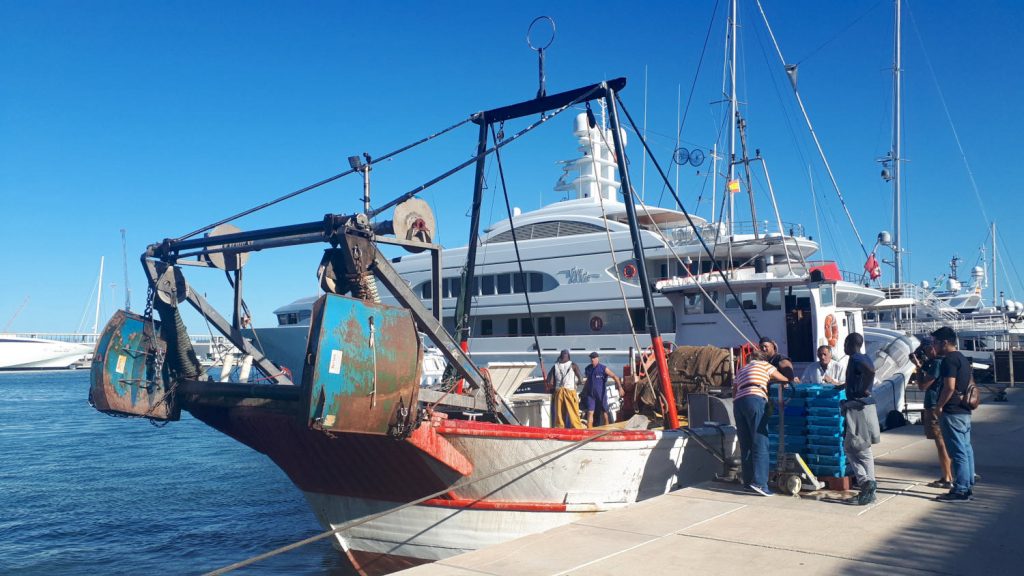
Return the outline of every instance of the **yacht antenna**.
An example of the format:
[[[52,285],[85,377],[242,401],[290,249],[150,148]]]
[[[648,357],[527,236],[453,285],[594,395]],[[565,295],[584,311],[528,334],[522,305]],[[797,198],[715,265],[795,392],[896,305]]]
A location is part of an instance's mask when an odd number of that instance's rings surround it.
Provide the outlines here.
[[[103,281],[104,256],[101,256],[98,284],[97,285],[97,297],[94,323],[92,333],[94,334],[98,334],[98,327],[99,321],[101,300]]]

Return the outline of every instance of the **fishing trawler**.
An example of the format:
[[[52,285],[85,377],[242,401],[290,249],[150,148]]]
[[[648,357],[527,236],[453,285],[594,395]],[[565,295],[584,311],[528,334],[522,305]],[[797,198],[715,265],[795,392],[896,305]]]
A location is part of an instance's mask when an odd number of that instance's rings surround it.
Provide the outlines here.
[[[90,400],[99,412],[175,421],[183,411],[271,458],[306,496],[318,519],[361,574],[375,574],[434,560],[539,531],[660,494],[677,487],[707,479],[734,464],[735,430],[728,422],[684,426],[673,409],[649,427],[640,421],[605,429],[565,430],[523,426],[508,400],[519,378],[478,368],[441,322],[440,290],[433,292],[431,310],[380,252],[379,245],[394,245],[431,254],[433,285],[441,286],[440,247],[431,243],[431,220],[414,197],[426,185],[373,209],[354,214],[329,214],[315,221],[245,232],[215,226],[149,246],[142,260],[151,287],[144,315],[119,310],[102,332],[92,364]],[[309,243],[328,243],[318,273],[324,293],[312,306],[302,376],[296,380],[271,357],[257,349],[244,337],[242,272],[249,252]],[[610,135],[618,158],[625,157],[616,108],[626,80],[618,79],[475,114],[468,120],[480,127],[479,154],[461,166],[478,165],[473,198],[480,199],[484,159],[518,137],[487,142],[487,129],[495,123],[548,113],[522,131],[538,128],[571,107],[600,99],[610,109]],[[213,381],[202,372],[179,309],[186,302],[237,348],[252,358],[253,377],[246,381]],[[648,331],[662,375],[656,386],[668,407],[675,404],[642,250],[643,228],[630,193],[623,201]],[[229,321],[184,279],[187,266],[226,271],[236,296]],[[425,345],[419,332],[442,353],[459,381],[441,390],[419,386]],[[631,190],[625,162],[616,163],[623,190]],[[398,305],[382,304],[378,282]],[[472,271],[461,278],[463,295],[474,280]],[[478,200],[471,216],[475,225],[480,215]],[[393,208],[392,220],[374,220]]]

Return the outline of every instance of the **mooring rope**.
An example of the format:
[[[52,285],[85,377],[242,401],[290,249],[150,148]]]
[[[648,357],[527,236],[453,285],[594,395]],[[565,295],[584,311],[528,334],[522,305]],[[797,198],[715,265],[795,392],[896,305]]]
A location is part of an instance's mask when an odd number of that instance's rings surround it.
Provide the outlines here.
[[[534,461],[546,458],[560,452],[567,453],[585,444],[622,430],[614,429],[609,429],[569,445],[557,448],[526,460],[515,463],[481,477],[473,479],[465,479],[441,490],[415,500],[387,510],[345,523],[332,529],[293,543],[206,573],[202,576],[218,576],[321,540],[332,536],[338,533],[419,504],[428,500],[439,497],[461,488],[506,472]]]

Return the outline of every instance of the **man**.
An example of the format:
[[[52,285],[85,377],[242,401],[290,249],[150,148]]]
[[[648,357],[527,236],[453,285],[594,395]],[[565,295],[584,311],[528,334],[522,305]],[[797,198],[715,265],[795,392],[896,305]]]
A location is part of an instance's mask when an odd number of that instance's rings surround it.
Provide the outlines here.
[[[760,338],[759,343],[759,347],[761,351],[765,356],[765,360],[781,372],[787,381],[798,382],[801,381],[795,377],[795,373],[793,365],[789,358],[781,355],[778,351],[778,345],[770,338],[766,336]]]
[[[546,382],[547,389],[552,392],[552,426],[558,428],[568,428],[579,429],[584,428],[580,419],[580,410],[579,399],[576,388],[583,380],[579,368],[570,358],[569,350],[563,348],[557,361],[549,372]]]
[[[768,484],[769,465],[769,445],[766,408],[768,399],[768,386],[770,381],[787,382],[786,378],[777,369],[764,359],[764,352],[754,351],[751,355],[747,364],[737,371],[733,384],[734,414],[738,441],[740,446],[742,481],[748,489],[763,496],[773,496]]]
[[[934,344],[934,339],[930,336],[921,336],[921,344],[917,351],[910,356],[911,361],[916,367],[916,375],[919,390],[924,391],[924,409],[922,413],[922,419],[926,438],[934,440],[938,454],[941,476],[939,480],[931,482],[927,486],[939,488],[952,489],[952,482],[951,463],[940,428],[940,413],[936,408],[940,391],[942,387],[941,378],[941,370],[942,358],[937,356]]]
[[[960,405],[960,400],[967,389],[972,377],[971,363],[957,348],[955,331],[948,327],[942,327],[932,333],[935,343],[936,352],[943,357],[940,375],[941,386],[936,406],[940,413],[940,428],[951,462],[953,485],[949,493],[938,496],[936,500],[942,502],[965,502],[973,499],[974,471],[974,456],[971,441],[971,410],[965,408]]]
[[[819,362],[813,363],[806,368],[802,376],[801,381],[805,383],[824,383],[838,385],[842,383],[844,368],[840,362],[833,361],[831,348],[826,345],[818,346],[816,353]]]
[[[625,393],[619,378],[612,370],[601,364],[599,354],[595,351],[590,354],[591,363],[586,369],[586,384],[584,394],[584,406],[587,412],[587,427],[591,429],[594,425],[594,413],[599,411],[603,425],[609,424],[609,408],[607,396],[607,379],[611,378],[616,385],[621,398]]]
[[[850,503],[858,505],[866,505],[875,501],[877,487],[871,446],[881,440],[875,402],[871,395],[875,372],[872,360],[860,350],[864,342],[862,334],[851,332],[844,341],[844,350],[848,358],[844,388],[847,399],[842,406],[846,429],[844,445],[848,462],[857,482],[860,492]]]

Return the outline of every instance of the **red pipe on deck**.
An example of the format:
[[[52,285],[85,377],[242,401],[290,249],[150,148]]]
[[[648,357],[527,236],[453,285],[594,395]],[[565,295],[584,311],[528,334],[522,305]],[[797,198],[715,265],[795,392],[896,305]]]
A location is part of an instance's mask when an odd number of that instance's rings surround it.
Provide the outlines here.
[[[652,344],[656,359],[659,375],[660,382],[667,406],[665,415],[670,429],[675,429],[680,427],[675,400],[674,393],[669,375],[667,362],[663,342],[660,335],[652,338]]]

